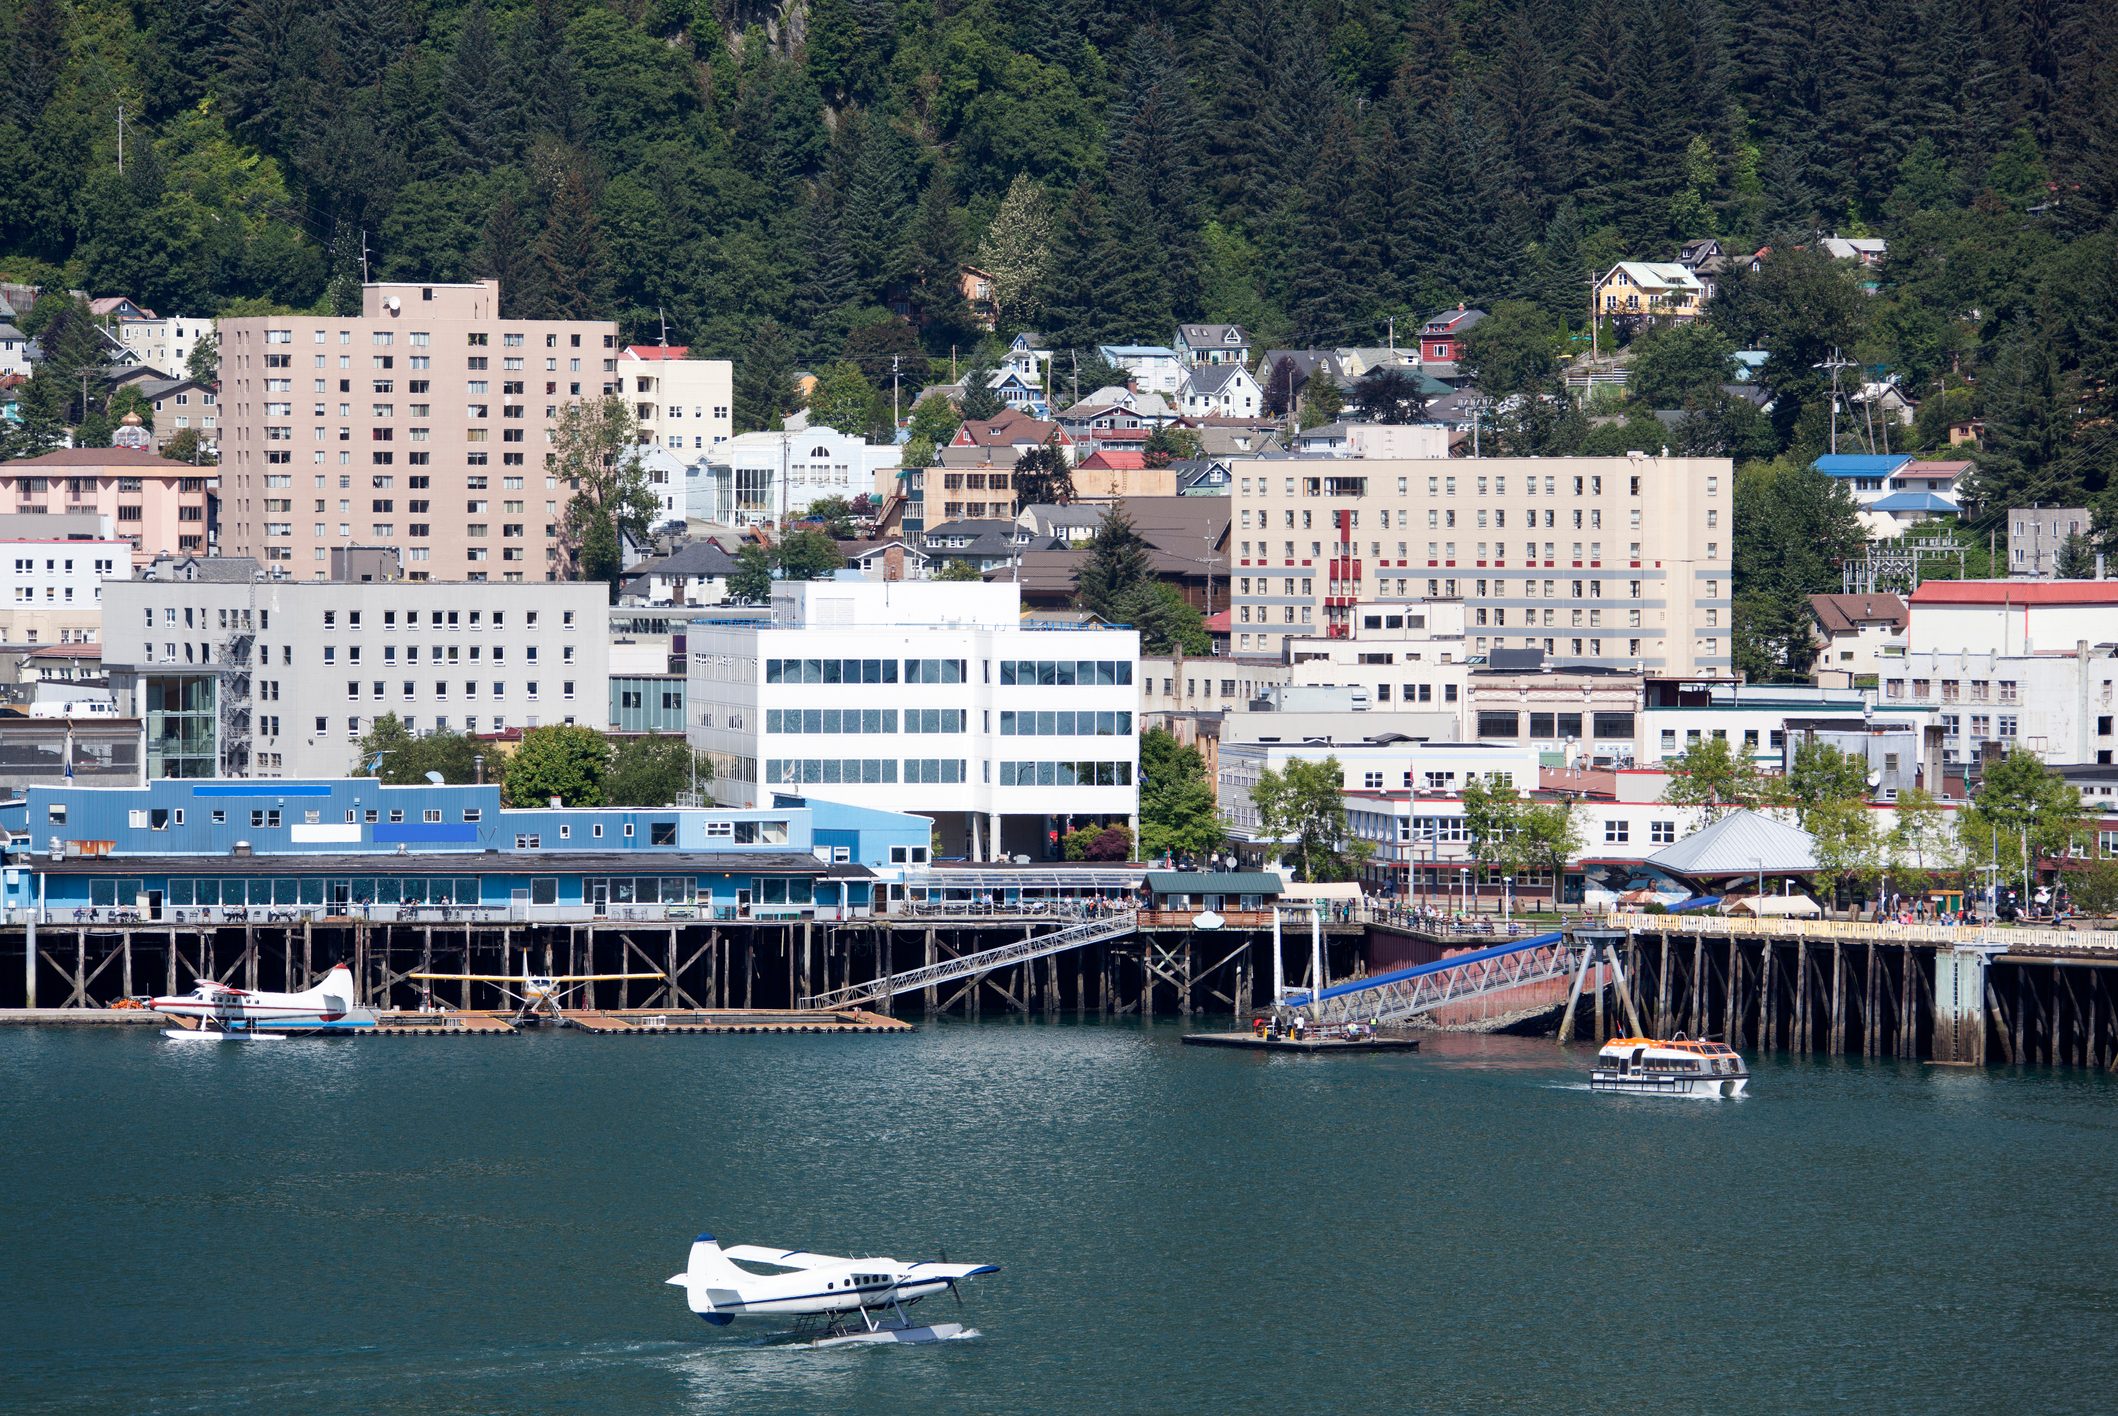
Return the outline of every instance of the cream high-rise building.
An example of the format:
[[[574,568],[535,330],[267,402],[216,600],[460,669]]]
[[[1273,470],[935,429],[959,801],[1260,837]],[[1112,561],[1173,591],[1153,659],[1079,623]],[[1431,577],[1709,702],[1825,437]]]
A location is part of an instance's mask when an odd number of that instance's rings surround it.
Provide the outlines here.
[[[1560,660],[1667,674],[1727,674],[1731,668],[1730,583],[1732,464],[1728,459],[1637,456],[1602,458],[1367,459],[1276,457],[1238,465],[1234,492],[1232,653],[1277,656],[1289,636],[1350,636],[1355,605],[1448,598],[1464,601],[1466,649],[1474,655],[1501,648],[1537,648]]]
[[[378,543],[400,548],[408,579],[541,582],[566,574],[557,533],[569,491],[548,469],[552,430],[565,404],[616,392],[617,331],[614,322],[502,319],[497,281],[469,284],[378,283],[365,286],[361,317],[266,316],[221,321],[221,548],[301,579],[326,577],[333,547]]]

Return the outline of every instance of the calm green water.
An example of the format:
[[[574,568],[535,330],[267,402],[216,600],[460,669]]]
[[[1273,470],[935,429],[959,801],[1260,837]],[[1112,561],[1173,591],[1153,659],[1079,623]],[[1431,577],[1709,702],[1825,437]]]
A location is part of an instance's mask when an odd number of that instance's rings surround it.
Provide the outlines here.
[[[2110,1411],[2118,1365],[2118,1087],[2080,1076],[1983,1074],[1876,1063],[1765,1064],[1741,1103],[1593,1097],[1576,1083],[1582,1059],[1534,1041],[1444,1039],[1414,1058],[1266,1058],[1181,1048],[1170,1026],[942,1024],[905,1038],[339,1039],[246,1049],[167,1044],[145,1032],[24,1028],[1,1033],[0,1407],[10,1411],[442,1411],[1153,1412],[1319,1410]],[[978,1342],[816,1352],[698,1323],[663,1279],[682,1268],[691,1235],[708,1227],[728,1240],[999,1262],[1004,1271],[965,1288]]]

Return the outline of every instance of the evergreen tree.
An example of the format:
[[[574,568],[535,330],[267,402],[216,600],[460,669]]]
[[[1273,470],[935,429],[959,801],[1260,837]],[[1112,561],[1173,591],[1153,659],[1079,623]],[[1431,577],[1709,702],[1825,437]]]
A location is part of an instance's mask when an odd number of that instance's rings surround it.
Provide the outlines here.
[[[463,13],[446,86],[446,128],[464,162],[482,173],[507,160],[521,121],[514,110],[514,95],[498,41],[482,0],[475,0]]]
[[[1104,293],[1110,272],[1099,263],[1116,250],[1116,239],[1108,223],[1103,199],[1098,190],[1085,184],[1074,190],[1061,212],[1044,294],[1041,298],[1049,334],[1059,346],[1078,350],[1093,346],[1112,332]]]
[[[785,414],[793,408],[795,359],[791,340],[778,322],[768,317],[757,322],[741,356],[735,362],[733,398],[733,419],[738,432],[779,429]]]
[[[1352,124],[1344,114],[1334,114],[1328,121],[1300,195],[1302,214],[1288,262],[1290,269],[1286,306],[1296,344],[1308,348],[1368,342],[1367,317],[1374,281],[1370,264],[1374,248],[1367,235]]]
[[[858,296],[868,303],[885,303],[886,293],[905,276],[905,232],[911,212],[913,187],[903,138],[886,122],[870,113],[859,126],[858,149],[851,167],[844,203],[838,214],[847,257],[858,281]]]
[[[1082,608],[1116,623],[1124,618],[1123,607],[1136,590],[1152,580],[1148,554],[1149,546],[1122,510],[1114,509],[1108,513],[1089,544],[1086,555],[1075,573],[1076,599]]]
[[[534,283],[545,313],[534,317],[582,320],[610,317],[610,277],[602,238],[586,176],[577,166],[567,170],[554,196],[535,250],[537,277]]]
[[[541,284],[544,272],[513,196],[505,191],[493,202],[478,246],[471,258],[472,271],[475,276],[499,281],[503,307],[510,317],[521,318],[524,310],[548,308],[551,300]]]
[[[930,352],[939,353],[972,339],[975,326],[962,286],[962,243],[956,217],[957,199],[947,170],[938,166],[923,193],[909,231],[906,260],[907,301]]]

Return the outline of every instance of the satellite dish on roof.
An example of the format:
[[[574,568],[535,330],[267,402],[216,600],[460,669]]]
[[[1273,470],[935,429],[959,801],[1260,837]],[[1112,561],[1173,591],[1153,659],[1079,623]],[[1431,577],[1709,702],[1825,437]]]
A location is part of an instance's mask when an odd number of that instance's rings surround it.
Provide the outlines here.
[[[431,784],[437,786],[445,784],[445,779],[441,773],[437,771],[430,770],[425,775],[426,780]]]

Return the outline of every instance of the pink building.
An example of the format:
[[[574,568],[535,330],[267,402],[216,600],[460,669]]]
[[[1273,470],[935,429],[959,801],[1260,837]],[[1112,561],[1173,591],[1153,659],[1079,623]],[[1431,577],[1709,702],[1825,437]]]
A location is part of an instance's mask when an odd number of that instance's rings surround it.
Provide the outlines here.
[[[549,471],[552,431],[565,404],[616,392],[617,331],[614,322],[503,320],[498,282],[469,284],[371,284],[364,287],[361,317],[269,316],[220,321],[222,545],[226,554],[250,557],[298,578],[326,578],[333,547],[380,544],[400,548],[408,579],[535,582],[565,577],[557,531],[569,492]]]
[[[161,457],[149,451],[118,448],[60,449],[39,456],[0,463],[0,514],[90,513],[106,518],[117,536],[131,543],[133,568],[142,568],[159,555],[206,554],[210,548],[212,479],[203,468]]]

